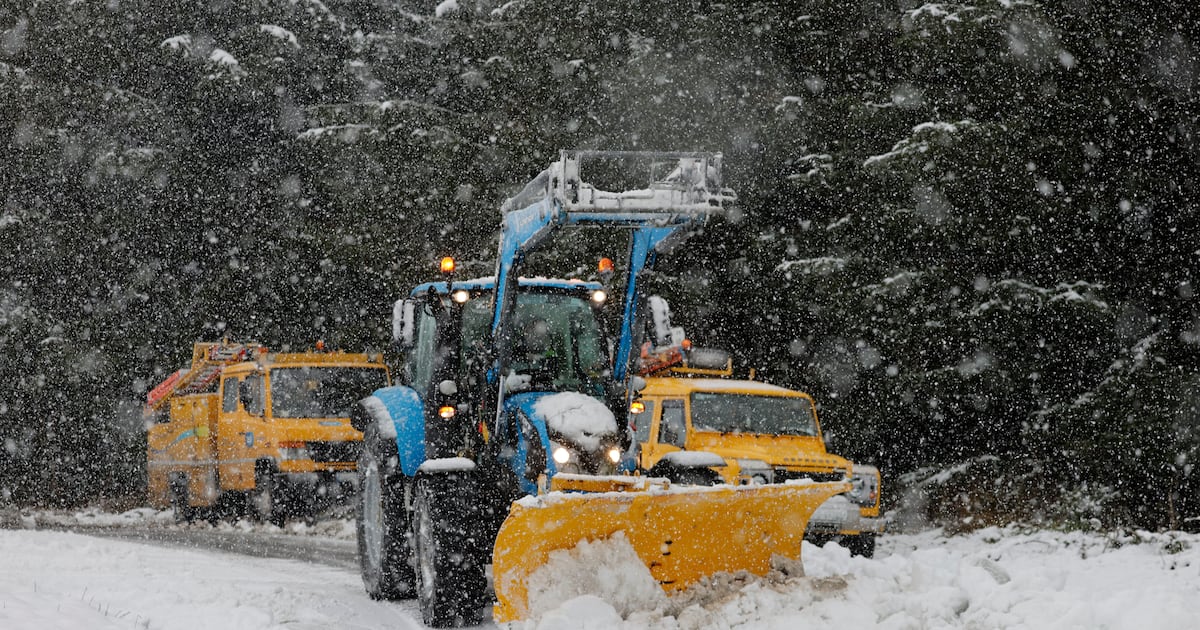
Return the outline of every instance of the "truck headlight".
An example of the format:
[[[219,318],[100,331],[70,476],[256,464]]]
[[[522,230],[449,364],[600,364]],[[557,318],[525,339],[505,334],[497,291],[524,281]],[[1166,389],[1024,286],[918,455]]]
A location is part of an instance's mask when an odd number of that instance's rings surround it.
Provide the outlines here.
[[[878,469],[873,466],[854,464],[851,479],[852,487],[850,491],[846,493],[848,498],[858,505],[863,506],[873,506],[877,503],[879,495],[880,478]]]
[[[621,458],[622,453],[620,449],[616,447],[611,447],[607,452],[607,456],[610,461],[614,464],[619,463]]]
[[[553,451],[552,456],[555,462],[560,465],[568,463],[571,459],[571,454],[569,450],[562,446],[556,446]]]

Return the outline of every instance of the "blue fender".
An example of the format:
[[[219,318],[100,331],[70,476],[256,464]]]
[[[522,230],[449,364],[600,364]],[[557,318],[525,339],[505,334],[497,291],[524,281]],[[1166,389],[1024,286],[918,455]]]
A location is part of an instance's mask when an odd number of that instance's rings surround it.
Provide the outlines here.
[[[548,432],[544,419],[533,411],[534,404],[546,394],[539,392],[514,394],[504,400],[504,413],[506,417],[515,415],[517,420],[515,446],[512,451],[502,456],[519,481],[523,493],[536,496],[538,490],[536,484],[526,478],[524,474],[532,448],[530,441],[532,436],[519,425],[525,421],[536,432],[537,438],[541,443],[541,452],[547,455],[545,465],[551,477],[557,471],[553,459],[549,457],[550,443]]]
[[[391,386],[376,390],[372,395],[383,404],[389,418],[376,418],[380,424],[380,435],[386,437],[395,437],[400,468],[406,476],[415,476],[418,467],[425,461],[425,433],[424,404],[417,392],[408,386]],[[390,419],[392,431],[388,431],[385,425]]]

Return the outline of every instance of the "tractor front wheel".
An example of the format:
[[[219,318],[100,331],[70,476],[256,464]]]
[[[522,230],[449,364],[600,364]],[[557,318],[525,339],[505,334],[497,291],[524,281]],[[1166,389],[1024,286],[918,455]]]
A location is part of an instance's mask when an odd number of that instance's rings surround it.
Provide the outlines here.
[[[374,599],[392,600],[413,597],[416,593],[416,576],[413,568],[408,515],[405,499],[406,490],[411,487],[411,482],[390,463],[395,460],[397,451],[394,441],[390,444],[379,437],[377,429],[370,425],[366,431],[358,465],[359,485],[359,497],[356,523],[361,575],[368,594]]]
[[[458,473],[439,473],[418,476],[415,488],[413,506],[413,540],[417,557],[418,597],[424,623],[432,627],[449,627],[480,624],[482,620],[482,611],[486,594],[485,560],[481,551],[483,530],[477,513],[478,503],[470,490],[474,485]]]

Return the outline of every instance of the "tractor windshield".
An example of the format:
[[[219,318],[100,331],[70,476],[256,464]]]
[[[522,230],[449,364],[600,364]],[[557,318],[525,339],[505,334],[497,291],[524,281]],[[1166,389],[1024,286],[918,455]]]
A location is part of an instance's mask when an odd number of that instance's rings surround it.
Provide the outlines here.
[[[289,367],[270,369],[270,392],[272,413],[275,418],[343,418],[349,416],[352,405],[375,390],[388,385],[384,368],[332,367]]]
[[[599,325],[589,300],[579,296],[560,293],[520,292],[517,297],[508,344],[509,371],[530,377],[530,388],[541,391],[577,391],[593,394],[601,385],[600,379],[607,366]],[[480,296],[468,303],[463,314],[462,331],[464,365],[480,354],[478,348],[487,335],[492,315],[490,296]]]
[[[814,436],[818,434],[815,414],[812,404],[807,398],[702,392],[695,392],[691,398],[691,416],[694,430],[727,433],[750,433],[754,434]]]

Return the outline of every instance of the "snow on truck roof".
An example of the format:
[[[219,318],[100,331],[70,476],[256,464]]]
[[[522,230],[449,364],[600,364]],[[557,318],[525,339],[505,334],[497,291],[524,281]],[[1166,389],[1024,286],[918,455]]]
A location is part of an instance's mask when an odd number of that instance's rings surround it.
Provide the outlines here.
[[[425,293],[432,289],[436,293],[442,294],[457,290],[480,291],[489,291],[495,289],[495,277],[491,276],[452,282],[448,291],[446,281],[427,282],[414,287],[411,292],[412,297]],[[576,291],[591,291],[603,288],[599,282],[582,280],[539,277],[520,277],[517,284],[522,287],[558,289]]]
[[[672,391],[676,392],[680,390],[691,392],[739,393],[774,396],[809,396],[806,393],[759,381],[718,378],[658,377],[646,377],[647,387],[641,392],[645,395],[657,393],[661,390]]]

